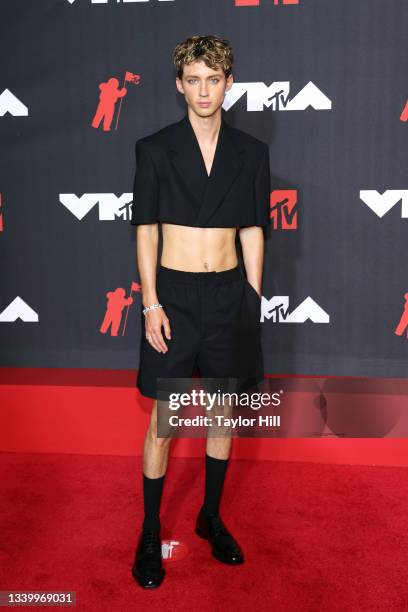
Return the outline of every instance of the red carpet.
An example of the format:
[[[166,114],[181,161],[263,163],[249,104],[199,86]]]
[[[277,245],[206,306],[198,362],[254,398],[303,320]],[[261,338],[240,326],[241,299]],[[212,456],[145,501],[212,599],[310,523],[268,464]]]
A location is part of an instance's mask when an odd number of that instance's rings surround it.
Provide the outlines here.
[[[118,370],[0,367],[0,450],[11,453],[55,453],[101,455],[142,456],[145,433],[150,419],[153,400],[144,398],[135,387],[136,372],[129,370]],[[286,414],[291,428],[309,411],[313,412],[314,430],[322,432],[322,437],[304,439],[295,433],[293,438],[240,438],[233,448],[232,459],[314,462],[333,464],[384,465],[408,466],[408,447],[406,440],[408,425],[406,417],[392,419],[396,415],[405,415],[408,395],[408,379],[337,377],[326,378],[333,391],[333,385],[344,392],[340,405],[332,399],[329,405],[337,404],[337,408],[326,416],[328,425],[334,425],[334,430],[321,430],[324,426],[321,416],[316,411],[316,394],[320,395],[319,377],[277,374],[266,378],[282,378],[291,381],[297,380],[299,385],[312,392],[296,393],[297,411]],[[371,412],[370,421],[375,422],[374,414],[380,415],[381,428],[377,430],[378,438],[348,438],[338,434],[344,431],[338,420],[345,404],[354,418],[362,401],[365,379],[371,388],[367,401]],[[173,457],[202,457],[205,440],[178,438],[173,447]]]
[[[407,509],[408,505],[407,468],[386,467],[323,465],[312,463],[235,460],[230,462],[221,508],[221,516],[244,548],[246,563],[235,568],[223,565],[211,557],[209,545],[194,534],[194,519],[202,499],[203,485],[203,459],[171,457],[166,478],[162,508],[163,538],[181,541],[188,547],[188,554],[183,559],[165,562],[167,574],[163,585],[155,591],[143,591],[132,579],[130,569],[142,515],[141,480],[141,459],[128,457],[3,453],[1,457],[1,590],[72,590],[77,592],[77,610],[87,612],[164,611],[315,611],[406,610],[408,605],[406,570],[408,559]]]

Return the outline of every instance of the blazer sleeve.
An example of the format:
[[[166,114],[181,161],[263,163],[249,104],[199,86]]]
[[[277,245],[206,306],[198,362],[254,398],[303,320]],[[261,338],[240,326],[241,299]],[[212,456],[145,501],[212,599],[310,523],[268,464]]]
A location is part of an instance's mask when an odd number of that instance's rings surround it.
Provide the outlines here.
[[[132,225],[156,223],[158,220],[159,179],[151,157],[145,143],[138,139],[135,146],[136,166],[133,189],[133,200],[131,210],[131,218],[130,222]]]
[[[270,173],[269,148],[267,144],[265,143],[263,154],[255,179],[255,225],[267,226],[271,222],[270,213]]]

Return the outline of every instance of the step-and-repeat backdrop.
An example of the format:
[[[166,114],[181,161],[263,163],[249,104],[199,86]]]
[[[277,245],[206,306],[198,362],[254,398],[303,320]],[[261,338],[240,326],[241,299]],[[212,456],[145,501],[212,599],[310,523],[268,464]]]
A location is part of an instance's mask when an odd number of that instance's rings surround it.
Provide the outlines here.
[[[408,275],[406,266],[408,213],[408,3],[404,0],[78,0],[2,0],[0,11],[1,44],[0,101],[1,154],[0,209],[1,284],[0,291],[0,366],[17,366],[137,369],[139,356],[141,292],[136,264],[135,228],[129,224],[135,161],[134,141],[184,116],[184,97],[176,91],[172,54],[176,44],[192,34],[216,34],[231,41],[235,52],[234,84],[223,105],[227,122],[269,143],[271,170],[270,227],[267,232],[262,305],[262,327],[266,372],[335,375],[406,376],[408,369]]]

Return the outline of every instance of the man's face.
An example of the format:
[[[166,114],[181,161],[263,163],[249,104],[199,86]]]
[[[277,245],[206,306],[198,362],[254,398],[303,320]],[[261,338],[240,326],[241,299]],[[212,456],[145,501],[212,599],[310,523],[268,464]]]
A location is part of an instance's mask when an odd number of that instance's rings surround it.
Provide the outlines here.
[[[204,117],[212,115],[222,104],[224,100],[225,94],[232,86],[234,76],[230,75],[227,80],[223,71],[221,68],[214,69],[208,68],[204,62],[200,60],[184,66],[182,79],[176,78],[176,85],[179,92],[184,94],[186,102],[198,116]]]

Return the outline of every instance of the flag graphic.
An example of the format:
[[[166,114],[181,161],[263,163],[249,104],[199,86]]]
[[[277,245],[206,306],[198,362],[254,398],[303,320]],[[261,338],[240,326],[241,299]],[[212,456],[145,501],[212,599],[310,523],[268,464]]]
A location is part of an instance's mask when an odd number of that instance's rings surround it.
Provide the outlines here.
[[[135,84],[138,84],[140,80],[140,75],[133,74],[132,72],[128,71],[126,71],[125,76],[125,81],[127,81],[131,82]]]
[[[131,292],[136,291],[140,291],[141,287],[142,286],[138,283],[133,281],[131,285]]]

